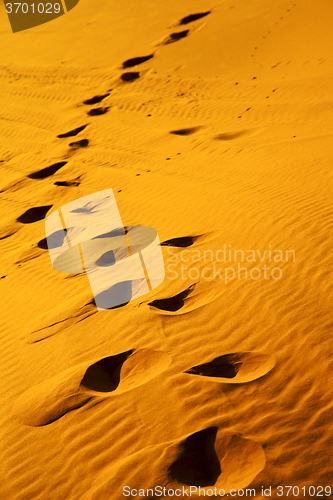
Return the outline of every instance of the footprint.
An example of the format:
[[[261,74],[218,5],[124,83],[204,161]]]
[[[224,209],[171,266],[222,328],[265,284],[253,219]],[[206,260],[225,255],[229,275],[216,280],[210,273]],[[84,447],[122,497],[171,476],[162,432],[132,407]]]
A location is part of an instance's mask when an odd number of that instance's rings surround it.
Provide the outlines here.
[[[58,135],[57,137],[59,138],[63,138],[75,136],[77,135],[88,126],[86,125],[82,126],[81,126],[73,130],[63,134]]]
[[[154,54],[149,54],[151,55],[141,57],[137,57],[129,59],[123,62],[122,65],[123,69],[124,69],[138,65],[143,63],[153,58]]]
[[[225,133],[223,133],[216,136],[215,137],[216,140],[231,140],[236,139],[245,135],[249,132],[245,130],[242,130],[244,131]]]
[[[261,445],[253,440],[243,438],[238,435],[220,430],[216,427],[209,427],[193,434],[186,438],[180,445],[180,454],[177,460],[172,463],[168,470],[168,476],[174,487],[183,485],[201,487],[208,496],[212,486],[216,487],[217,491],[221,489],[228,493],[233,489],[237,490],[248,486],[264,467],[266,462],[265,454]]]
[[[26,224],[33,223],[41,220],[45,218],[46,213],[49,211],[52,206],[53,205],[47,205],[49,206],[44,206],[34,207],[30,209],[29,209],[25,212],[19,217],[17,219],[18,222]]]
[[[37,245],[39,248],[47,250],[49,249],[61,247],[63,244],[63,242],[67,232],[67,229],[63,229],[65,230],[60,230],[53,233],[46,238],[43,239],[38,242]],[[68,228],[71,229],[75,229],[73,228]]]
[[[264,451],[260,443],[214,426],[199,431],[189,436],[185,436],[177,440],[148,447],[128,456],[106,468],[95,481],[92,488],[83,496],[82,500],[103,500],[108,497],[111,490],[116,498],[120,498],[125,494],[123,484],[130,485],[128,497],[133,499],[137,496],[131,496],[130,490],[145,491],[149,488],[157,494],[150,498],[159,498],[157,486],[171,492],[169,498],[174,497],[176,489],[181,491],[180,497],[177,490],[176,496],[183,498],[197,498],[201,487],[200,496],[214,497],[214,489],[223,496],[231,491],[246,488],[265,467],[266,460]],[[149,466],[149,474],[146,473]]]
[[[211,380],[225,383],[234,384],[250,382],[259,378],[267,374],[275,365],[275,360],[271,355],[253,352],[239,352],[223,355],[218,357],[209,362],[195,366],[186,371],[185,373],[193,375],[199,375],[207,377]]]
[[[171,134],[183,136],[191,135],[192,134],[199,130],[202,127],[191,127],[193,128],[188,128],[171,131],[170,132]]]
[[[73,148],[73,149],[77,149],[83,147],[87,147],[89,143],[89,140],[87,139],[82,139],[82,140],[70,143],[69,146]]]
[[[175,238],[168,240],[165,241],[160,244],[162,246],[183,247],[188,247],[192,245],[199,237],[200,236],[186,236],[188,237],[183,237]]]
[[[100,267],[109,267],[115,264],[116,263],[115,254],[113,250],[109,250],[103,254],[96,260],[95,264]]]
[[[189,288],[172,297],[164,299],[157,299],[147,304],[153,307],[159,309],[163,311],[175,312],[182,308],[184,305],[185,300],[188,296],[193,290],[195,285],[191,285]]]
[[[106,114],[110,107],[100,107],[98,108],[94,108],[90,110],[87,114],[90,116],[97,116],[101,115]]]
[[[53,175],[55,173],[67,163],[66,161],[62,161],[64,162],[59,162],[52,165],[41,170],[35,172],[27,176],[30,178],[33,179],[43,179]]]
[[[140,77],[140,73],[138,72],[125,72],[127,73],[123,73],[120,78],[121,78],[122,81],[127,82],[131,82],[139,78]]]
[[[138,387],[154,378],[165,370],[170,366],[172,359],[168,354],[162,351],[157,351],[146,348],[141,349],[132,350],[105,358],[90,366],[81,382],[81,386],[91,391],[98,392],[111,392],[116,391],[117,394],[123,393]]]
[[[168,475],[171,481],[188,485],[205,487],[214,485],[221,473],[221,468],[219,460],[214,447],[217,433],[217,427],[210,427],[189,436],[181,445],[180,450],[179,458],[171,464],[168,470]]]
[[[128,351],[124,352],[117,355],[104,358],[90,366],[87,370],[81,382],[81,386],[89,390],[96,392],[112,392],[118,388],[120,381],[120,374],[122,366],[129,356],[134,353],[133,349]]]
[[[54,183],[54,185],[61,186],[69,187],[70,186],[76,186],[76,187],[80,185],[80,182],[76,181],[58,181]]]
[[[67,370],[62,373],[40,383],[24,392],[17,400],[12,411],[13,416],[25,425],[34,426],[41,426],[49,424],[57,420],[67,413],[83,406],[93,399],[110,396],[123,393],[138,387],[154,378],[168,368],[171,363],[171,357],[164,352],[147,349],[135,349],[93,361],[87,369],[85,362]]]
[[[84,103],[86,105],[91,105],[99,103],[111,94],[109,93],[107,93],[103,95],[98,95],[93,97],[93,98],[85,100]]]
[[[165,45],[173,43],[182,39],[186,37],[188,34],[190,30],[183,30],[185,31],[177,32],[173,33],[169,35],[169,37],[162,42],[162,45]]]
[[[135,291],[135,286],[142,284],[142,280],[128,280],[120,282],[101,292],[95,296],[95,301],[98,306],[99,310],[111,310],[126,306],[131,300],[133,295],[133,291]],[[95,263],[104,267],[109,266],[113,264],[109,252],[106,253],[109,255],[102,255]],[[110,308],[110,304],[118,304],[111,307]]]
[[[202,18],[206,16],[211,13],[211,11],[207,11],[202,13],[192,14],[185,17],[180,20],[179,25],[183,25],[188,24],[192,22]]]

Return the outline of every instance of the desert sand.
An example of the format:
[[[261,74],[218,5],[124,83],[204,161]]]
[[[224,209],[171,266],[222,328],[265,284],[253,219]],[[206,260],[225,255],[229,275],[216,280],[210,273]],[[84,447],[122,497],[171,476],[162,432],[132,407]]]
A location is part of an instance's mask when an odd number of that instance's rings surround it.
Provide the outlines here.
[[[208,496],[213,487],[226,490],[250,488],[262,499],[262,488],[271,490],[271,498],[281,498],[281,485],[299,486],[299,498],[328,497],[333,476],[332,445],[333,436],[332,413],[333,356],[332,337],[333,269],[332,155],[333,4],[324,0],[278,0],[273,3],[262,0],[108,2],[100,0],[81,0],[71,12],[42,26],[12,34],[4,5],[0,5],[1,66],[0,71],[0,172],[1,406],[0,500],[107,500],[144,497],[123,491],[164,487],[172,489],[199,485]],[[109,188],[113,190],[124,226],[151,226],[158,232],[165,263],[165,279],[157,288],[117,309],[97,311],[86,273],[61,273],[52,268],[45,237],[45,217],[75,199]]]

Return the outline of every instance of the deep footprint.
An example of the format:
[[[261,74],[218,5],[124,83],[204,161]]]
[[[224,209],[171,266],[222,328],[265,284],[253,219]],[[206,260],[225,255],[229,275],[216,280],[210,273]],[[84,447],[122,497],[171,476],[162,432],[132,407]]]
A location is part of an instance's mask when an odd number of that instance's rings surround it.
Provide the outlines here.
[[[76,181],[58,181],[54,183],[54,185],[68,187],[72,186],[76,186],[76,187],[80,185],[80,182]]]
[[[43,179],[51,176],[68,163],[65,161],[63,162],[59,162],[40,170],[28,175],[29,178],[34,179]]]
[[[81,126],[68,132],[63,134],[60,134],[56,137],[60,138],[63,138],[75,136],[77,135],[88,126],[86,125],[82,126]]]
[[[81,386],[96,392],[111,392],[117,389],[119,385],[121,368],[128,357],[133,354],[134,350],[130,350],[117,355],[105,358],[90,366],[86,372],[81,382]]]
[[[188,128],[171,131],[170,132],[171,134],[183,136],[191,135],[192,134],[199,130],[202,127],[191,127],[193,128]]]
[[[82,500],[103,500],[109,497],[109,491],[113,492],[115,498],[120,498],[123,494],[124,474],[129,470],[131,474],[131,489],[141,490],[154,489],[158,485],[174,491],[178,490],[188,492],[180,497],[188,499],[189,485],[198,489],[189,496],[196,499],[200,488],[202,497],[212,497],[214,489],[223,490],[226,495],[233,490],[239,490],[247,487],[264,468],[266,460],[264,451],[260,443],[213,426],[176,440],[145,448],[123,459],[113,462],[111,467],[106,468],[96,479],[91,489],[83,496]],[[149,464],[149,473],[147,476],[147,464]]]
[[[258,474],[265,466],[265,454],[260,444],[256,442],[222,430],[214,426],[192,434],[181,443],[179,458],[171,464],[168,470],[168,477],[174,487],[184,485],[207,488],[207,495],[210,487],[216,486],[217,490],[224,489],[226,494],[232,489],[240,489],[246,487]]]
[[[82,139],[82,140],[70,143],[69,146],[73,148],[73,149],[77,149],[83,147],[87,147],[89,143],[89,140],[87,139]]]
[[[138,72],[126,72],[121,75],[121,80],[125,82],[132,82],[140,77],[140,73]]]
[[[247,134],[249,132],[245,131],[241,131],[237,132],[223,133],[216,136],[215,137],[216,140],[233,140],[243,136]]]
[[[181,292],[173,297],[164,299],[157,299],[147,304],[163,311],[175,312],[182,308],[184,305],[185,300],[193,290],[194,284],[187,289]]]
[[[165,45],[173,43],[184,38],[188,35],[189,31],[190,30],[184,30],[184,31],[172,33],[167,39],[164,43]]]
[[[99,103],[111,94],[109,93],[107,93],[103,95],[98,95],[93,97],[93,98],[85,100],[84,103],[86,105],[91,105]]]
[[[133,282],[130,280],[120,282],[101,292],[95,296],[95,302],[99,310],[108,310],[115,309],[126,306],[130,302],[132,298],[133,288]],[[113,265],[110,255],[106,256],[105,254],[100,257],[96,262],[96,264],[105,267]],[[109,304],[116,304],[112,306]]]
[[[17,221],[24,224],[28,224],[36,222],[41,220],[44,219],[47,213],[53,205],[47,205],[49,206],[44,206],[34,207],[30,209],[29,209],[25,212],[19,217],[18,216]]]
[[[129,59],[123,62],[122,65],[123,69],[130,68],[128,67],[133,67],[137,65],[141,64],[153,58],[153,54],[149,54],[151,55],[141,57],[137,57]]]
[[[102,115],[107,113],[109,109],[109,107],[101,107],[97,108],[94,108],[90,110],[87,114],[90,116],[97,116]]]
[[[188,237],[183,237],[175,238],[168,240],[165,241],[160,244],[162,246],[183,247],[188,247],[192,245],[199,237],[200,236],[186,236]]]
[[[253,381],[267,374],[275,365],[275,360],[271,355],[252,352],[239,352],[220,356],[206,363],[192,367],[184,373],[186,373],[193,375],[198,375],[208,377],[211,379],[225,383],[244,383]]]
[[[207,11],[202,13],[192,14],[185,17],[180,20],[179,25],[185,25],[202,18],[206,16],[211,13],[211,11]]]
[[[93,399],[123,393],[138,387],[154,378],[168,368],[171,363],[171,357],[164,352],[147,349],[134,349],[101,359],[96,360],[87,368],[85,363],[80,364],[33,387],[24,392],[15,403],[13,410],[13,416],[26,425],[33,426],[41,426],[49,424],[57,420],[70,411],[80,408]]]
[[[47,250],[48,249],[57,248],[62,246],[64,239],[66,235],[67,229],[63,229],[65,230],[60,230],[55,232],[48,236],[48,238],[45,238],[39,241],[37,245],[39,248]]]
[[[215,450],[214,445],[217,433],[217,427],[211,427],[193,434],[186,439],[181,446],[181,450],[179,458],[169,467],[168,472],[169,479],[182,484],[205,487],[206,486],[213,486],[216,482],[221,473],[220,463]]]

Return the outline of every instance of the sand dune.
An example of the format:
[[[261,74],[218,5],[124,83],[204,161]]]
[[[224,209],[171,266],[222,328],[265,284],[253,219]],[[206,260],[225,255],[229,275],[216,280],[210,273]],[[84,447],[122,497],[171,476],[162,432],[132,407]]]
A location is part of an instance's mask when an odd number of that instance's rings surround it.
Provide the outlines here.
[[[0,71],[0,193],[1,381],[1,500],[107,500],[125,498],[122,487],[139,488],[200,486],[206,492],[211,488],[253,488],[262,499],[262,488],[271,488],[271,498],[281,498],[279,485],[299,486],[299,498],[328,497],[332,479],[332,282],[332,103],[333,5],[323,0],[278,0],[273,4],[262,1],[226,0],[210,3],[205,0],[133,3],[82,0],[69,13],[41,26],[13,34],[2,2],[0,24],[2,59]],[[59,243],[59,233],[46,240],[45,219],[55,211],[74,200],[112,187],[124,227],[146,226],[157,230],[165,263],[165,279],[158,287],[118,308],[98,311],[87,275],[80,272],[61,273],[52,268],[48,247]],[[112,256],[105,251],[101,265],[113,265]]]

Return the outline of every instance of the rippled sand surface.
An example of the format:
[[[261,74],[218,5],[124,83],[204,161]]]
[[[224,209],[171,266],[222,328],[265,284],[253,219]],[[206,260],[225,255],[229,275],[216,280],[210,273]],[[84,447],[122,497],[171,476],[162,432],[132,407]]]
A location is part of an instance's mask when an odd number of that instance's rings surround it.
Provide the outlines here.
[[[83,0],[69,13],[40,27],[13,34],[1,3],[0,36],[2,52],[0,70],[0,289],[2,306],[0,348],[1,500],[108,500],[138,497],[123,495],[125,486],[134,489],[199,487],[203,490],[253,488],[260,499],[262,488],[271,488],[271,498],[281,498],[279,485],[299,486],[301,498],[320,497],[332,481],[333,286],[332,131],[333,5],[325,1],[278,0],[274,4],[263,1],[228,0],[210,3],[206,0],[129,3]],[[63,274],[52,269],[45,238],[45,217],[72,200],[112,187],[124,226],[149,226],[155,228],[162,244],[166,276],[161,286],[115,310],[97,311],[86,274]]]

